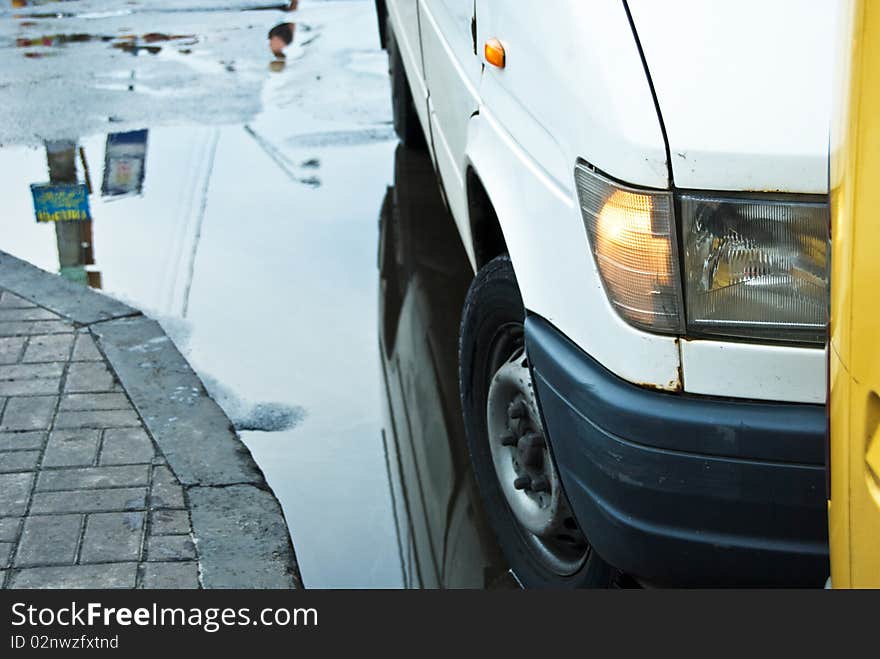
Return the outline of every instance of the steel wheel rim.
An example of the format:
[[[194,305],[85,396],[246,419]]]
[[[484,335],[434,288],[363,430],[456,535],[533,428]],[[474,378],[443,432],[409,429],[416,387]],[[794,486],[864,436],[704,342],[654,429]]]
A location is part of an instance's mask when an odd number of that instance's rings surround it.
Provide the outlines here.
[[[491,456],[500,488],[521,535],[541,563],[554,573],[565,576],[576,573],[585,562],[590,548],[572,515],[546,440],[522,337],[522,325],[513,324],[504,327],[496,337],[490,362],[491,374],[486,406],[487,429]]]

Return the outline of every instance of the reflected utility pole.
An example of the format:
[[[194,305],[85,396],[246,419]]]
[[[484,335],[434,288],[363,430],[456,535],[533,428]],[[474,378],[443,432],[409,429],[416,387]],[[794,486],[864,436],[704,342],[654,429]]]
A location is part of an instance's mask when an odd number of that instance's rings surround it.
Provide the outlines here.
[[[87,272],[86,266],[95,264],[93,248],[92,220],[77,222],[55,221],[56,240],[59,258],[59,273],[66,279],[96,288],[101,288],[101,272]],[[67,140],[46,142],[46,151],[50,182],[58,184],[74,184],[78,183],[76,167],[77,146],[75,141]]]

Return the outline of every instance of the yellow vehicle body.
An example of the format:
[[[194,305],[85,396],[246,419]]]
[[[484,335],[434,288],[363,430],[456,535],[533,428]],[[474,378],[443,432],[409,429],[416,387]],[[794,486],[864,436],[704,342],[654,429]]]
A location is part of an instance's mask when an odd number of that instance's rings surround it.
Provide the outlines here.
[[[850,50],[842,57],[841,84],[835,96],[839,105],[831,141],[832,267],[831,316],[829,355],[830,476],[829,529],[832,586],[836,588],[880,588],[880,289],[880,91],[880,1],[859,0],[850,5],[851,12],[844,24],[844,47]]]

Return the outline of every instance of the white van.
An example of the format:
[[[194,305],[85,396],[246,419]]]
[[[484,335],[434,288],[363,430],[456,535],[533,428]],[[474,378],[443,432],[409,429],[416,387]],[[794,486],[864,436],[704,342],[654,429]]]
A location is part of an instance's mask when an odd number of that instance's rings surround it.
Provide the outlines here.
[[[395,126],[403,143],[427,147],[475,275],[461,317],[459,376],[464,419],[475,475],[494,530],[515,576],[526,586],[607,586],[619,572],[656,584],[822,584],[828,573],[825,498],[825,342],[828,307],[828,128],[837,5],[831,0],[654,1],[650,0],[376,0],[381,37],[389,55]]]

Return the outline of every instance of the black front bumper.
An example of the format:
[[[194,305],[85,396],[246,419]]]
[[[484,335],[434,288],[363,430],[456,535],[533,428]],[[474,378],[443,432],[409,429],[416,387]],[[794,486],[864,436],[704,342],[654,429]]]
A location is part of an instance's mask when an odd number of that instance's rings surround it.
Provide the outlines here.
[[[648,581],[685,585],[821,585],[829,574],[828,560],[824,454],[825,406],[744,401],[653,391],[633,385],[610,373],[540,317],[530,316],[526,322],[526,341],[546,428],[572,510],[598,554],[617,568]]]

